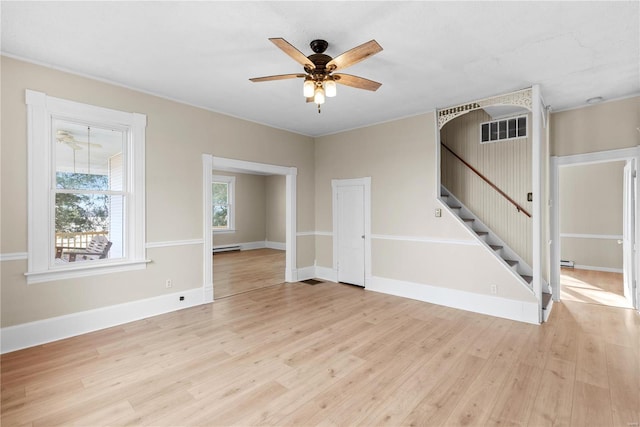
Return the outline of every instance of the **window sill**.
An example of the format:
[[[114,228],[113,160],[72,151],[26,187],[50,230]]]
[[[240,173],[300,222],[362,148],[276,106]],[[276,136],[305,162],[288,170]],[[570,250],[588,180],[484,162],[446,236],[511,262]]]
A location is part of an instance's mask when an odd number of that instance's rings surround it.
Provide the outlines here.
[[[212,232],[214,234],[231,234],[236,232],[236,230],[235,229],[231,229],[219,230],[213,229]]]
[[[60,280],[92,276],[110,273],[145,269],[147,264],[152,260],[144,260],[132,260],[109,262],[98,264],[74,266],[66,266],[59,268],[54,268],[44,271],[36,271],[24,273],[27,279],[27,284],[32,284]]]

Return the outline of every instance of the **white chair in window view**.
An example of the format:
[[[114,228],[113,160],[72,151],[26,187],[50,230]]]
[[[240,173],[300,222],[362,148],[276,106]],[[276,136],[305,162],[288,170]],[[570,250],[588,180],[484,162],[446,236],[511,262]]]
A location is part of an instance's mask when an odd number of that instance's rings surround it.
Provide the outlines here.
[[[100,235],[93,237],[86,248],[68,248],[56,247],[56,258],[65,261],[70,262],[90,260],[101,259],[105,259],[107,256],[112,244],[105,236]]]

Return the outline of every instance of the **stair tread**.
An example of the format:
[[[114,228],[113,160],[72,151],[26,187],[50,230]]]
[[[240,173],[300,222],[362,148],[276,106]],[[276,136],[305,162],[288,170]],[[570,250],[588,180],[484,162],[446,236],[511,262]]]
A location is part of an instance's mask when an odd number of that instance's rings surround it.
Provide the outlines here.
[[[505,259],[505,262],[508,264],[512,267],[518,264],[519,262],[520,261]]]
[[[480,236],[483,236],[488,235],[488,232],[484,231],[475,231],[476,234]]]
[[[452,209],[455,210],[463,208],[460,206],[449,206],[451,210]]]
[[[498,250],[503,249],[503,246],[497,245],[489,245],[492,249],[497,251]]]
[[[521,275],[521,276],[527,283],[531,284],[531,283],[533,279],[533,277],[531,276],[525,275]]]
[[[472,218],[460,218],[465,222],[472,222],[476,220]]]

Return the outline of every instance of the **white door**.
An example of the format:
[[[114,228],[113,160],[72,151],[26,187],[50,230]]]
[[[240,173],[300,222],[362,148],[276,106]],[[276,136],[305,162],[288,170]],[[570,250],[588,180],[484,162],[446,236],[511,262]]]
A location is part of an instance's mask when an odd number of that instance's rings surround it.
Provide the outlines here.
[[[337,273],[338,281],[361,286],[365,286],[365,260],[364,185],[338,185],[337,190],[337,201]]]
[[[637,301],[635,301],[635,267],[634,263],[635,257],[635,187],[636,183],[634,173],[633,160],[627,162],[624,168],[623,221],[623,258],[624,296],[633,306],[637,308]]]

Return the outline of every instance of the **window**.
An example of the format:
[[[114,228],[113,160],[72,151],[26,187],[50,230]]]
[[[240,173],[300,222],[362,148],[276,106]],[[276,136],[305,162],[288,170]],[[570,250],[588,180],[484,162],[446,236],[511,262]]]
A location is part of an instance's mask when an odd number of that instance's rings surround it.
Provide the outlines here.
[[[480,138],[481,143],[485,143],[527,137],[527,116],[520,116],[522,117],[517,117],[481,123],[481,133]]]
[[[235,181],[235,177],[230,176],[212,175],[212,228],[214,232],[230,232],[234,231],[234,213]]]
[[[72,122],[67,120],[52,119],[54,139],[53,145],[55,173],[53,189],[55,225],[54,253],[56,262],[84,262],[99,259],[120,259],[124,257],[123,208],[127,201],[127,195],[124,191],[123,151],[126,146],[126,132],[118,129],[102,128],[85,123]],[[103,241],[102,254],[90,255],[88,251],[91,242]]]
[[[51,97],[43,93],[27,90],[29,163],[28,283],[38,282],[140,268],[145,268],[144,237],[144,147],[146,115],[116,111]]]

